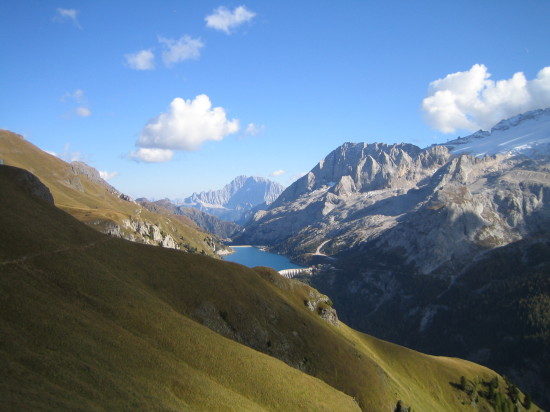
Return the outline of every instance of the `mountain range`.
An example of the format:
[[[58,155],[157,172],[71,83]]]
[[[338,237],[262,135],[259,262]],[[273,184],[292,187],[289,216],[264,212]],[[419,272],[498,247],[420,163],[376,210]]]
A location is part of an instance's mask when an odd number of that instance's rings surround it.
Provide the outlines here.
[[[180,206],[187,207],[191,207],[218,217],[223,220],[235,222],[241,224],[245,223],[253,212],[265,208],[275,200],[284,189],[281,185],[268,179],[260,177],[239,176],[219,190],[211,190],[194,194],[180,201],[174,201]]]
[[[548,284],[550,259],[550,109],[526,113],[501,122],[488,132],[480,131],[470,136],[422,149],[410,144],[346,143],[332,152],[307,174],[286,189],[267,210],[256,213],[237,240],[242,243],[266,245],[272,250],[289,255],[296,261],[314,266],[313,276],[302,279],[332,297],[343,319],[357,329],[420,350],[477,360],[515,378],[549,406],[550,358],[548,331],[550,323],[550,289]]]
[[[537,408],[511,381],[527,389],[542,406],[549,405],[550,369],[550,207],[550,113],[549,109],[527,113],[499,123],[491,130],[422,149],[410,144],[346,143],[332,152],[308,173],[276,197],[252,206],[252,188],[259,188],[266,200],[266,183],[241,176],[221,191],[193,195],[197,210],[165,201],[133,200],[105,182],[96,170],[81,162],[66,163],[41,151],[19,136],[0,131],[0,192],[8,194],[0,203],[0,287],[0,355],[4,372],[0,395],[7,410],[229,410],[515,410]],[[263,244],[313,268],[310,272],[288,280],[269,268],[251,269],[215,258],[225,247],[219,239],[234,236],[239,243]],[[215,209],[246,211],[251,218],[244,229],[199,210],[213,205]],[[439,356],[425,355],[398,344]],[[382,341],[363,332],[395,342]]]
[[[50,190],[30,172],[10,166],[0,166],[0,193],[10,193],[0,201],[0,291],[0,360],[3,372],[0,393],[4,410],[283,410],[287,411],[406,410],[410,408],[425,411],[489,409],[494,405],[528,405],[532,404],[514,385],[486,367],[458,359],[429,356],[354,331],[339,320],[329,298],[299,281],[284,278],[269,268],[250,268],[201,255],[134,242],[100,233],[55,206]]]

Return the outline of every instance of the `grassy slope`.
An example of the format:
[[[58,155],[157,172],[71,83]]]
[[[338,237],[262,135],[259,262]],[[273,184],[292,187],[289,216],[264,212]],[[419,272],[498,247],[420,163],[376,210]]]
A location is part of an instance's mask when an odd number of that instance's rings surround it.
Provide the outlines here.
[[[61,211],[21,193],[7,176],[9,168],[0,166],[0,193],[7,194],[0,203],[0,283],[0,358],[4,372],[0,388],[1,399],[12,409],[79,410],[186,409],[223,410],[345,410],[357,407],[353,401],[333,388],[354,396],[363,410],[390,411],[399,399],[421,411],[472,410],[465,394],[452,387],[461,377],[491,379],[495,372],[463,360],[429,356],[358,333],[342,324],[338,327],[328,324],[303,305],[312,290],[301,283],[284,279],[268,269],[252,270],[206,257],[132,243],[102,235],[82,225]],[[281,362],[223,337],[204,327],[198,321],[232,336],[266,353],[279,357],[327,383],[332,387]],[[478,411],[487,406],[481,401]]]
[[[153,264],[147,268],[152,279],[163,274],[163,256],[179,262],[180,271],[185,271],[186,257],[219,263],[215,260],[109,238],[82,225],[63,212],[19,192],[1,173],[0,193],[10,194],[2,199],[0,221],[4,229],[0,237],[0,318],[1,325],[0,356],[3,373],[0,383],[0,397],[4,410],[258,410],[356,410],[357,406],[351,399],[322,382],[287,366],[282,362],[222,337],[187,317],[157,296],[154,290],[135,278],[129,259],[154,252],[161,266],[155,270]]]
[[[124,228],[123,221],[133,217],[155,224],[178,241],[182,241],[191,247],[211,255],[215,255],[204,239],[209,236],[190,222],[156,214],[134,203],[123,200],[112,194],[103,186],[91,181],[82,175],[75,175],[71,170],[71,165],[41,150],[17,135],[4,130],[0,130],[0,158],[4,160],[5,164],[22,168],[31,172],[41,179],[51,191],[56,205],[69,213],[81,221],[101,230],[109,222],[113,222]],[[80,185],[83,190],[77,190]]]

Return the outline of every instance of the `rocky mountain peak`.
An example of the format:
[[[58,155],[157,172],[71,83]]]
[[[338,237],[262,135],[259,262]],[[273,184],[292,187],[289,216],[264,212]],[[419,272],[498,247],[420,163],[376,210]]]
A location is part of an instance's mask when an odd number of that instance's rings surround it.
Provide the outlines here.
[[[268,179],[260,177],[250,177],[242,175],[236,178],[219,190],[211,190],[193,194],[179,203],[183,206],[192,207],[211,214],[225,220],[236,221],[240,220],[246,213],[259,205],[265,204],[266,205],[271,204],[279,195],[283,191],[283,187],[279,184]]]
[[[450,157],[448,149],[442,146],[434,146],[426,149],[422,149],[412,144],[403,143],[390,145],[383,143],[344,143],[322,160],[307,174],[293,184],[281,195],[276,203],[278,205],[291,201],[304,194],[325,187],[329,187],[332,193],[369,192],[369,191],[401,187],[412,187],[447,162]]]

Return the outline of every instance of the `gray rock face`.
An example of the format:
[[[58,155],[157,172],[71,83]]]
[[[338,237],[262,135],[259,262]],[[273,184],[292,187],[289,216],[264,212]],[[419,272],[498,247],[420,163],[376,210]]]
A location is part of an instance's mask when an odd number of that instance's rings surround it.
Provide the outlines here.
[[[283,187],[277,183],[271,181],[260,177],[253,177],[239,176],[227,185],[222,190],[212,190],[205,192],[195,193],[181,202],[181,206],[188,207],[192,207],[218,217],[224,220],[238,222],[246,212],[263,203],[268,204],[272,203],[279,195],[283,191]]]
[[[284,191],[268,210],[256,213],[239,240],[246,243],[269,245],[275,250],[305,261],[316,255],[333,255],[356,247],[399,250],[400,254],[421,273],[430,273],[455,268],[482,251],[514,242],[529,234],[547,230],[550,225],[550,159],[533,159],[520,155],[515,156],[503,155],[479,157],[468,155],[451,156],[447,148],[442,146],[433,146],[423,150],[412,145],[356,144],[347,143],[331,153],[310,172]]]

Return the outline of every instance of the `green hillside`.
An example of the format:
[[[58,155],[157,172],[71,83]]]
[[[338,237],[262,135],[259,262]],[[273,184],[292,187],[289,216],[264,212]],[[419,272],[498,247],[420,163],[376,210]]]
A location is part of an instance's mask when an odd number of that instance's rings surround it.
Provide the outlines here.
[[[268,268],[251,269],[204,256],[139,244],[107,236],[93,230],[43,200],[29,194],[33,181],[21,178],[26,172],[5,166],[0,167],[0,352],[1,377],[0,394],[3,410],[167,410],[232,410],[323,411],[353,410],[392,411],[399,400],[416,411],[493,410],[481,393],[484,385],[496,376],[492,370],[458,359],[429,356],[361,334],[340,323],[334,325],[321,316],[331,312],[330,301],[308,286],[282,277]],[[500,396],[507,397],[506,383],[498,377]],[[460,388],[461,375],[470,384],[477,389]]]
[[[154,226],[158,228],[157,236],[169,236],[180,249],[215,256],[214,247],[223,247],[213,236],[200,229],[188,218],[171,216],[154,213],[136,203],[120,197],[118,192],[106,182],[87,173],[73,163],[68,163],[43,151],[20,136],[5,130],[0,130],[0,157],[4,164],[22,168],[36,175],[51,190],[56,205],[81,221],[104,233],[113,233],[118,236],[144,243],[158,245],[162,242],[154,237]],[[141,230],[136,226],[142,226]]]

